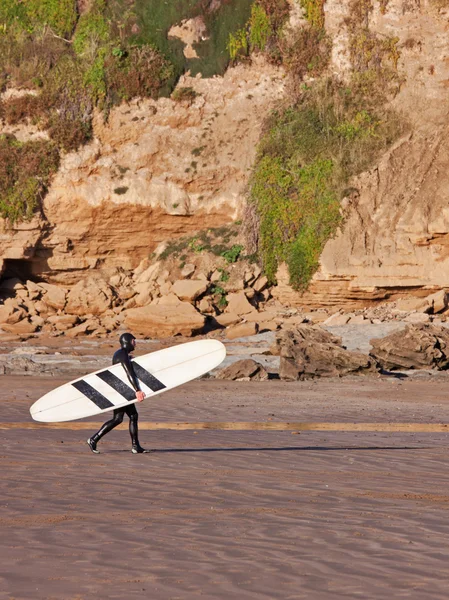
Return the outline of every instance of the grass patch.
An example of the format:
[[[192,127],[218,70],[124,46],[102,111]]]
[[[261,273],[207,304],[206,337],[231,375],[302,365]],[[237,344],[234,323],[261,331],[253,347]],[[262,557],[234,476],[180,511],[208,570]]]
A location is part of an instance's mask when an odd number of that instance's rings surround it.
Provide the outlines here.
[[[13,136],[1,135],[0,140],[0,215],[12,223],[23,220],[29,220],[40,207],[40,202],[48,186],[52,176],[56,171],[59,165],[59,155],[58,150],[54,143],[46,141],[40,141],[21,143]]]

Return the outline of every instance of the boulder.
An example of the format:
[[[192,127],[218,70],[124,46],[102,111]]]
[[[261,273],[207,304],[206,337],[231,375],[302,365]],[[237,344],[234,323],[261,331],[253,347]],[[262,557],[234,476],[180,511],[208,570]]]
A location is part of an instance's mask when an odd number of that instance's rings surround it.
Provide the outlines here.
[[[175,294],[180,300],[186,301],[192,303],[204,293],[205,293],[208,287],[208,282],[203,280],[176,280],[171,289],[171,292]]]
[[[231,326],[227,328],[226,333],[226,337],[229,339],[233,339],[255,335],[256,335],[258,331],[258,327],[257,323],[251,322],[246,322],[248,323],[243,323]]]
[[[146,282],[144,283],[139,283],[135,285],[135,291],[138,293],[135,297],[135,301],[137,306],[144,306],[148,304],[152,301],[153,297],[153,293],[154,287],[151,282]]]
[[[195,265],[188,263],[190,264],[185,264],[183,268],[182,267],[181,276],[185,279],[187,279],[191,277],[195,271],[196,268]]]
[[[127,328],[135,334],[158,339],[177,335],[190,336],[201,331],[205,324],[205,317],[198,312],[189,302],[182,302],[178,300],[178,303],[158,304],[153,304],[140,308],[131,309],[125,312],[125,323]]]
[[[79,320],[78,316],[74,315],[55,315],[47,317],[46,321],[54,326],[56,330],[61,331],[65,331],[71,328],[76,324],[77,324]]]
[[[267,286],[268,284],[268,280],[266,276],[259,276],[255,282],[252,287],[255,291],[259,293],[263,291]]]
[[[43,302],[49,306],[57,310],[63,310],[66,304],[67,290],[63,288],[56,285],[44,283],[40,283],[39,286],[43,292]]]
[[[219,371],[215,378],[219,379],[223,379],[241,381],[264,381],[268,379],[268,373],[262,365],[251,359],[246,359],[237,361],[225,368]]]
[[[365,318],[364,314],[359,314],[361,315],[356,315],[351,317],[348,323],[350,325],[370,324],[372,320]]]
[[[65,336],[69,338],[74,338],[86,335],[92,330],[87,322],[85,322],[78,325],[76,326],[71,328],[65,332]]]
[[[215,313],[215,309],[214,308],[213,303],[210,297],[205,297],[200,300],[197,306],[198,310],[202,313],[210,314],[214,314]]]
[[[325,326],[340,326],[344,325],[348,323],[351,317],[351,315],[345,314],[341,314],[337,312],[326,319],[322,324]]]
[[[67,298],[66,312],[75,315],[81,315],[92,314],[97,315],[102,314],[112,306],[113,294],[112,290],[108,283],[102,279],[98,279],[88,278],[77,283],[69,292]],[[44,299],[48,304],[46,295]]]
[[[422,312],[414,312],[406,316],[403,320],[408,323],[425,323],[430,321],[430,317],[428,313]]]
[[[26,311],[22,308],[20,308],[15,304],[11,302],[4,302],[6,303],[0,306],[0,324],[5,323],[11,324],[16,323],[21,320],[26,316]]]
[[[1,328],[9,333],[17,335],[29,334],[33,333],[37,330],[38,326],[25,318],[18,322],[13,324],[2,323]]]
[[[240,322],[242,318],[238,315],[234,313],[222,313],[222,314],[215,317],[216,322],[220,325],[224,327],[227,327],[231,325],[235,325],[235,324]]]
[[[245,293],[242,290],[241,292],[233,293],[228,294],[227,298],[228,304],[226,308],[226,312],[233,313],[240,315],[244,315],[249,313],[255,310],[255,309],[249,302],[246,297]]]
[[[277,334],[272,353],[280,355],[280,367],[279,374],[282,380],[302,380],[311,378],[373,373],[377,371],[375,360],[363,354],[349,351],[341,346],[341,339],[333,335],[317,326],[301,325],[294,329],[283,330]]]
[[[34,282],[30,280],[26,281],[26,286],[30,300],[37,300],[40,296],[42,292],[41,288]]]
[[[424,323],[420,324],[409,325],[404,329],[393,333],[383,338],[369,340],[372,347],[370,354],[383,368],[390,370],[399,369],[430,369],[444,370],[449,368],[449,330],[445,327]]]
[[[444,290],[440,290],[440,291],[428,296],[426,299],[427,302],[431,308],[432,314],[436,314],[445,311],[448,307],[448,293]]]

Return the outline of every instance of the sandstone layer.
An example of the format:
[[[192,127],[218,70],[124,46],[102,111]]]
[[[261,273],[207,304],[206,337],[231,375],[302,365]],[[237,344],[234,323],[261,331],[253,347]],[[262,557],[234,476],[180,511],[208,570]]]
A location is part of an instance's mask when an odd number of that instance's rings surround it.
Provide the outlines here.
[[[449,7],[441,7],[441,3],[404,0],[391,0],[383,4],[383,10],[375,3],[369,18],[369,29],[382,37],[388,36],[398,38],[397,47],[399,51],[398,69],[401,80],[401,88],[392,105],[409,124],[409,131],[385,154],[377,165],[351,182],[351,193],[342,202],[344,224],[333,239],[328,242],[322,254],[320,267],[307,293],[302,295],[291,290],[284,272],[280,272],[280,288],[273,293],[282,301],[291,305],[367,305],[371,302],[416,290],[428,295],[430,289],[449,288],[449,215],[447,199],[449,194],[448,146],[449,142]],[[341,77],[350,71],[348,16],[352,3],[329,0],[325,3],[326,29],[333,39],[332,72]]]
[[[89,275],[89,271],[99,272],[117,267],[133,269],[162,242],[171,241],[183,235],[232,222],[237,216],[242,205],[263,121],[269,112],[282,99],[284,84],[282,70],[257,57],[250,65],[240,65],[228,70],[224,76],[206,79],[184,75],[177,88],[192,88],[197,96],[187,101],[177,101],[167,97],[154,100],[137,100],[113,109],[105,124],[103,115],[97,114],[94,123],[94,140],[78,151],[66,155],[43,203],[42,213],[30,222],[12,226],[0,220],[0,270],[7,276],[26,275],[71,284]],[[26,139],[22,126],[17,126],[15,133]],[[31,127],[29,137],[35,134]]]

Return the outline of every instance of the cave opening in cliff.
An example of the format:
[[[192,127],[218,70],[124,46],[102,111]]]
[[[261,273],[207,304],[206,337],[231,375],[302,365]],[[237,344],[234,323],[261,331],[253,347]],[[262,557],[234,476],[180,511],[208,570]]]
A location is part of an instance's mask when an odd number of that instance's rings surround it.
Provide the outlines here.
[[[13,278],[17,278],[24,282],[28,280],[33,280],[37,279],[33,276],[32,269],[32,265],[31,261],[24,259],[4,259],[4,269],[1,278],[4,280]]]

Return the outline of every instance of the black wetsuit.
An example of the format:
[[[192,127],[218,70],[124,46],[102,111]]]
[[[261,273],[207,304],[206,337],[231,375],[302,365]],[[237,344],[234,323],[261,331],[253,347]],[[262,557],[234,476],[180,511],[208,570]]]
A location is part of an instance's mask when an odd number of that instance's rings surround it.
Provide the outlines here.
[[[122,423],[125,413],[129,416],[129,430],[133,448],[139,448],[140,446],[138,439],[138,412],[134,403],[127,406],[114,410],[112,419],[103,424],[99,431],[91,438],[96,444],[102,437],[117,426]],[[129,353],[122,347],[113,354],[113,365],[121,363],[124,368],[131,385],[136,392],[141,390],[131,362]]]

